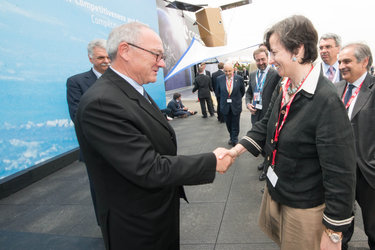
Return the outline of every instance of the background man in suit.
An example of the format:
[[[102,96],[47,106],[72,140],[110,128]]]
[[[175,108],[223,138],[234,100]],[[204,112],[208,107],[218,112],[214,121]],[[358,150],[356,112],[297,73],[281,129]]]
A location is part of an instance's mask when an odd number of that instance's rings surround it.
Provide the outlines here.
[[[348,115],[352,125],[355,137],[357,158],[357,168],[356,199],[362,211],[362,215],[365,233],[368,237],[368,243],[371,250],[375,250],[375,218],[374,214],[375,208],[375,131],[374,127],[375,121],[375,78],[368,73],[373,61],[371,51],[367,45],[359,43],[352,43],[344,47],[339,54],[339,67],[344,80],[335,84],[339,94],[343,101],[348,111]],[[354,227],[354,221],[349,232],[344,232],[343,249],[347,249],[347,245],[353,233]]]
[[[81,97],[86,91],[90,87],[94,84],[97,79],[106,71],[110,64],[110,60],[106,50],[106,40],[102,39],[95,39],[90,41],[87,47],[88,57],[93,66],[89,71],[72,76],[67,79],[67,99],[69,111],[70,116],[72,121],[75,122],[75,117],[76,113]],[[93,190],[91,179],[89,177],[90,188],[92,199],[97,221],[99,225],[94,188]],[[84,159],[80,150],[79,160],[84,162]]]
[[[179,249],[179,215],[180,197],[186,197],[182,185],[186,184],[193,185],[213,182],[216,170],[224,173],[232,161],[232,157],[218,158],[226,149],[220,148],[212,152],[189,156],[177,156],[176,135],[153,100],[144,89],[143,85],[156,81],[158,69],[165,66],[162,41],[154,31],[144,24],[133,22],[114,28],[108,37],[107,44],[108,53],[112,61],[112,65],[82,97],[77,112],[75,126],[78,138],[96,194],[100,224],[106,249]]]
[[[172,117],[175,117],[186,118],[187,116],[194,115],[198,112],[194,111],[191,111],[186,107],[183,105],[181,95],[180,93],[174,93],[173,96],[172,100],[168,103],[167,108],[168,110],[169,108]]]
[[[69,109],[69,113],[73,123],[78,106],[81,97],[86,91],[107,69],[110,64],[110,60],[106,50],[106,40],[102,39],[95,39],[90,41],[87,48],[88,53],[88,57],[93,66],[89,71],[72,76],[67,79],[67,100]]]
[[[275,69],[274,69],[268,65],[268,51],[263,48],[259,48],[253,52],[253,57],[256,63],[258,69],[250,73],[249,86],[246,92],[246,107],[250,110],[251,114],[251,120],[252,124],[262,119],[266,112],[268,108],[274,90],[278,84],[280,77]],[[259,177],[259,180],[262,181],[266,179],[265,167],[262,162],[257,168],[262,171]]]
[[[206,63],[202,62],[204,63],[199,64],[198,68],[198,72],[196,73],[201,74],[199,72],[199,68],[202,68],[205,75],[209,76],[210,78],[211,76],[211,72],[207,70],[206,69]]]
[[[230,135],[230,139],[228,142],[229,145],[236,145],[238,142],[238,136],[240,128],[240,117],[242,110],[242,98],[245,93],[245,89],[243,79],[240,75],[234,75],[234,71],[233,64],[228,62],[224,64],[224,71],[225,75],[217,76],[217,82],[218,92],[220,96],[220,106],[221,112],[224,116],[227,128]]]
[[[221,112],[220,109],[220,95],[218,92],[218,86],[217,79],[220,75],[224,75],[225,74],[223,70],[224,66],[224,64],[223,62],[219,62],[218,66],[218,70],[212,74],[212,84],[215,94],[217,101],[217,118],[220,123],[224,123],[224,117]]]
[[[342,78],[339,70],[338,55],[340,51],[341,43],[341,38],[337,35],[333,33],[328,33],[323,35],[320,39],[319,44],[319,48],[320,54],[322,61],[322,69],[325,76],[333,83],[342,80]]]
[[[210,76],[206,75],[204,72],[204,67],[199,67],[198,70],[199,75],[195,78],[194,83],[194,87],[192,91],[194,94],[198,89],[198,98],[200,102],[201,110],[203,116],[201,117],[206,118],[207,118],[207,114],[206,105],[207,103],[207,107],[210,114],[210,116],[214,116],[214,110],[212,101],[211,96],[211,91],[213,91],[213,89]]]

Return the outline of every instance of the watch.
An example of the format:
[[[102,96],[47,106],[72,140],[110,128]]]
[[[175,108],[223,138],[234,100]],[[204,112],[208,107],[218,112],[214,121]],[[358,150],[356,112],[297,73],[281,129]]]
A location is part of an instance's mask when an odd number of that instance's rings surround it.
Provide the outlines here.
[[[325,231],[333,243],[337,243],[341,242],[342,238],[342,232],[336,232],[330,229],[326,228]]]

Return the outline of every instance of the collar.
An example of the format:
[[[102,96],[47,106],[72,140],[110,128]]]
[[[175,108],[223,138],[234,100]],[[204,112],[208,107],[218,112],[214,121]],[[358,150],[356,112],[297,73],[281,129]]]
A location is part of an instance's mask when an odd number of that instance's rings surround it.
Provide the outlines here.
[[[352,84],[356,87],[358,88],[364,80],[366,78],[367,74],[367,72],[366,72],[354,82]],[[348,83],[350,84],[349,81]]]
[[[323,68],[323,72],[326,73],[328,72],[328,70],[331,65],[329,65],[327,64],[322,61]],[[338,72],[339,68],[338,69],[339,65],[338,60],[332,65],[335,70],[335,73]]]
[[[95,69],[93,66],[92,69],[97,78],[97,79],[101,77],[102,74],[96,70]]]
[[[135,81],[129,77],[119,72],[110,66],[111,69],[117,74],[125,80],[133,87],[143,96],[144,94],[144,90],[143,86],[140,85]]]
[[[321,69],[319,65],[315,63],[313,65],[313,69],[305,80],[305,81],[302,86],[297,92],[297,93],[301,91],[302,90],[306,91],[308,93],[313,95],[315,92],[316,88],[319,78]],[[286,77],[282,80],[281,84],[285,90],[285,84],[288,80],[288,78]]]

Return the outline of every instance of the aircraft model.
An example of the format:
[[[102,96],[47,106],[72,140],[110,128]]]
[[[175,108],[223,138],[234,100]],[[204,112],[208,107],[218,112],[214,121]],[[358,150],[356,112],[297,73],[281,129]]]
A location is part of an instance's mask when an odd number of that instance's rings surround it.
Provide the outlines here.
[[[221,15],[221,11],[229,9],[238,7],[243,5],[250,4],[253,0],[247,0],[237,1],[217,7],[208,7],[207,8],[208,4],[202,4],[196,5],[185,2],[179,1],[173,1],[163,0],[169,4],[165,6],[167,7],[182,10],[182,16],[184,17],[183,11],[195,12],[196,22],[200,35],[201,39],[207,47],[211,47],[222,46],[226,45],[226,34],[223,23]]]

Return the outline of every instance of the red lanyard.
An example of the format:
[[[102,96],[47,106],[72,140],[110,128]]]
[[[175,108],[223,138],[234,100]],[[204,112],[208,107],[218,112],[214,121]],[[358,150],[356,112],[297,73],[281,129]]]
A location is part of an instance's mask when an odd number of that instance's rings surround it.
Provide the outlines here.
[[[293,95],[288,103],[287,104],[286,109],[284,112],[282,109],[284,105],[284,101],[287,94],[288,94],[287,91],[290,84],[290,79],[288,79],[283,90],[283,94],[277,124],[275,134],[273,141],[274,144],[277,144],[279,136],[280,133],[285,123],[287,117],[289,113],[291,105],[293,101],[296,94]],[[276,146],[273,151],[272,160],[272,166],[275,166],[275,160],[277,151]],[[296,92],[297,93],[300,89],[305,81],[312,70],[314,66],[312,66],[308,74],[304,80],[301,83]],[[280,122],[281,113],[285,114],[281,123]]]
[[[352,95],[348,101],[345,107],[347,109],[348,109],[351,103],[358,94],[362,85],[364,81],[362,81],[362,83],[360,85]],[[345,97],[347,90],[348,92],[348,84],[346,87],[343,95],[342,98],[343,104],[344,102]]]
[[[230,81],[227,80],[229,79],[227,79],[226,83],[228,94],[229,99],[232,91],[231,90],[231,89],[233,81],[233,77],[231,77]],[[229,84],[227,83],[229,82]]]

